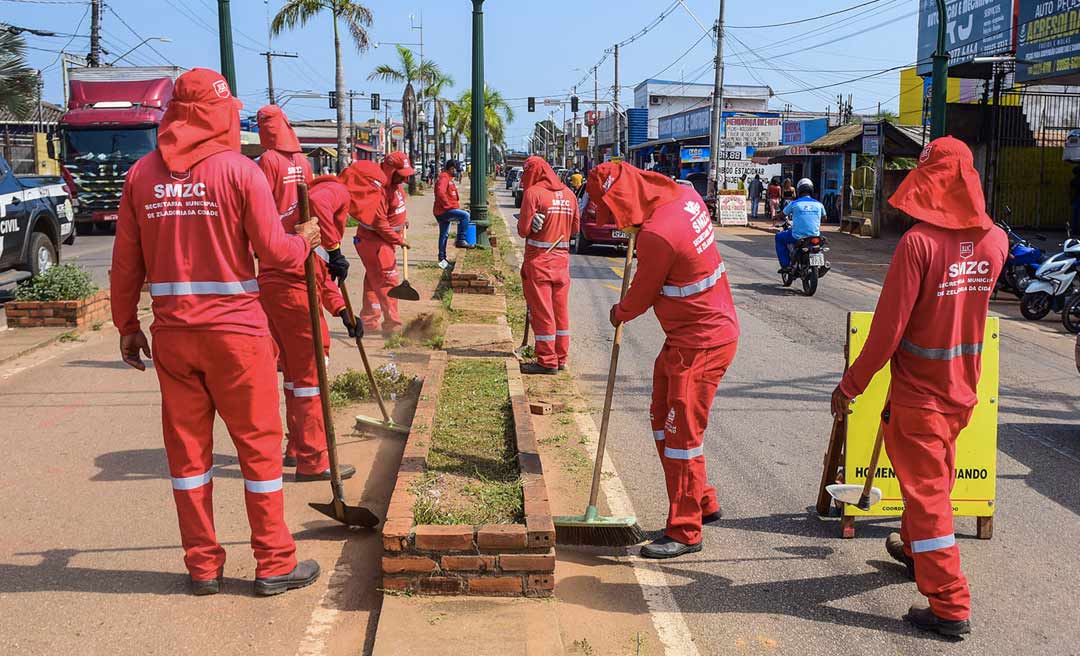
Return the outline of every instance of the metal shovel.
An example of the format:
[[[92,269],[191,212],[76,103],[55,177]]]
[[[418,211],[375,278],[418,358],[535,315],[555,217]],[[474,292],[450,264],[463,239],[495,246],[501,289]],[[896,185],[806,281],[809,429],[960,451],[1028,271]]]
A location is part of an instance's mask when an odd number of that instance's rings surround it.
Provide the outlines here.
[[[408,280],[408,258],[409,248],[403,248],[403,279],[401,283],[390,290],[387,295],[392,298],[409,301],[416,301],[420,300],[419,294],[410,284]],[[403,237],[407,238],[407,228],[403,232]]]
[[[848,484],[833,484],[826,486],[827,492],[836,500],[842,503],[853,505],[864,511],[869,511],[872,506],[880,502],[882,498],[882,491],[873,485],[880,454],[882,449],[886,416],[880,424],[874,445],[871,460],[864,485]]]

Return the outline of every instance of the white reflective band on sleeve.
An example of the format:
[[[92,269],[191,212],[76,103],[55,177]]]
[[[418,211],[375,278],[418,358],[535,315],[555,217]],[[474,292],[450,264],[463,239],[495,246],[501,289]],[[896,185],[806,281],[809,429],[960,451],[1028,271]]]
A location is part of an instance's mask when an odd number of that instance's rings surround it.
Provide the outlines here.
[[[906,351],[922,358],[937,360],[950,360],[963,355],[978,355],[982,353],[983,347],[983,343],[962,344],[949,348],[927,348],[919,346],[904,338],[901,343],[901,348]]]
[[[914,540],[911,544],[911,550],[915,553],[920,553],[949,548],[956,545],[955,534],[948,534],[950,535],[922,540]]]
[[[551,342],[555,341],[555,335],[541,335],[537,334],[534,339],[538,342]]]
[[[282,489],[282,477],[263,481],[256,481],[244,479],[244,484],[246,491],[254,493],[270,493],[278,491]]]
[[[665,440],[665,430],[653,430],[653,437],[655,441],[661,441]]]
[[[556,336],[570,336],[570,330],[557,330],[556,332]]]
[[[314,248],[316,255],[326,262],[329,262],[329,254],[327,250],[321,246]]]
[[[380,304],[372,304],[371,307],[374,310],[380,310],[382,309]]]
[[[319,387],[293,387],[293,393],[295,397],[312,397],[319,396]]]
[[[363,223],[359,223],[358,226],[359,228],[370,231],[375,231],[374,227]],[[395,232],[401,232],[405,227],[403,224],[398,226],[391,226],[390,229]]]
[[[699,456],[703,455],[703,446],[699,446],[691,449],[677,449],[665,447],[664,452],[664,457],[673,459],[684,460],[689,460]]]
[[[713,287],[721,278],[726,269],[724,263],[721,263],[713,274],[700,281],[685,286],[663,285],[660,295],[672,297],[687,297],[704,291]]]
[[[174,490],[192,490],[203,486],[209,483],[212,479],[212,470],[209,470],[203,474],[194,476],[177,478],[171,477],[172,486]]]
[[[546,242],[530,239],[526,239],[526,245],[546,249],[552,247],[552,242]],[[569,248],[569,242],[561,241],[556,246],[556,248]]]
[[[289,391],[293,390],[294,388],[294,383],[290,382],[283,382],[283,389]]]
[[[170,282],[150,283],[150,289],[151,296],[201,295],[234,295],[258,292],[259,288],[257,280],[252,280],[228,282],[206,281],[192,282]]]

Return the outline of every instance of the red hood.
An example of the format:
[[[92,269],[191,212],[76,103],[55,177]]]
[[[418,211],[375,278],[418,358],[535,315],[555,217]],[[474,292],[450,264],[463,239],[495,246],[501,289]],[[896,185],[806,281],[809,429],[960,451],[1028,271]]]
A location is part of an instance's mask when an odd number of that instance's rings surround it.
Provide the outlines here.
[[[337,175],[331,174],[323,175],[316,177],[308,184],[309,190],[312,189],[318,185],[329,182],[342,183],[342,180]]]
[[[294,131],[290,125],[287,117],[281,108],[275,105],[267,105],[258,110],[257,117],[260,143],[264,148],[276,150],[285,153],[294,153],[301,152],[301,147]]]
[[[524,163],[524,171],[522,176],[521,187],[522,191],[527,190],[535,184],[539,184],[543,187],[551,191],[558,191],[564,186],[551,166],[542,158],[538,156],[530,156]]]
[[[587,184],[587,192],[591,202],[595,203],[596,221],[598,225],[613,223],[621,229],[630,226],[640,226],[659,207],[675,200],[683,193],[681,187],[671,179],[661,174],[641,170],[625,162],[606,162],[590,171]]]
[[[353,163],[336,177],[339,182],[345,185],[349,192],[350,198],[349,214],[361,222],[369,225],[373,224],[375,213],[385,197],[386,176],[380,165],[368,160],[362,160]]]
[[[181,75],[176,81],[173,95],[158,130],[158,147],[167,167],[174,172],[187,172],[198,162],[211,155],[228,150],[240,151],[240,124],[239,111],[243,104],[231,94],[228,84],[220,74],[208,69],[196,68]]]
[[[973,165],[973,156],[967,145],[952,137],[946,136],[934,140],[927,145],[920,156],[918,166],[909,173],[889,200],[890,204],[917,220],[950,230],[960,230],[978,227],[984,229],[990,229],[994,224],[985,211],[985,200],[979,175]]]

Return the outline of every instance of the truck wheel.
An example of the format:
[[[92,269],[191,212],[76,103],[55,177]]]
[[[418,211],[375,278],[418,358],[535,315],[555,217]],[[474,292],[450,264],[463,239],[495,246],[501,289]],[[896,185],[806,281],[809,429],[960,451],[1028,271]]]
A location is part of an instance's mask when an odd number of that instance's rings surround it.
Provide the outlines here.
[[[79,222],[75,224],[75,232],[80,236],[88,236],[94,234],[94,224],[87,222]]]
[[[48,237],[44,233],[37,232],[32,235],[30,242],[25,269],[30,272],[32,277],[40,274],[57,263],[57,252],[55,247]]]

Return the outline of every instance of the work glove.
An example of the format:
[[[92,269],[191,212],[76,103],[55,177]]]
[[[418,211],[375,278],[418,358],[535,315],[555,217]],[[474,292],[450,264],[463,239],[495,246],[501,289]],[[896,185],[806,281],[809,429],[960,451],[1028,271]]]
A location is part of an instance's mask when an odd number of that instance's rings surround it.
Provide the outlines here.
[[[344,256],[339,248],[329,251],[329,260],[327,265],[327,269],[332,280],[339,283],[347,278],[349,267],[350,265],[348,259]]]
[[[531,224],[531,232],[537,233],[541,231],[543,227],[546,217],[543,213],[536,213],[533,218]]]
[[[347,310],[343,310],[338,315],[341,320],[344,327],[350,338],[364,337],[364,333],[362,324],[350,322]]]

